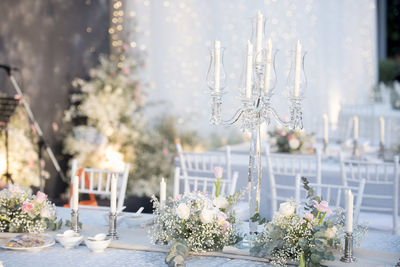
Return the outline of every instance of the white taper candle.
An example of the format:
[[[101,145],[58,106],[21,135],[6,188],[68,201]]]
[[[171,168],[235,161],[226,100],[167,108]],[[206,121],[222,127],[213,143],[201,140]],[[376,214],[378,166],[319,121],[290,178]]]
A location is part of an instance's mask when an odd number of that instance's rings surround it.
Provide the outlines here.
[[[327,114],[323,114],[324,126],[324,134],[323,139],[324,137],[324,142],[327,144],[329,141],[329,133],[328,118]]]
[[[354,130],[353,134],[354,140],[358,140],[359,134],[359,120],[358,116],[354,116],[353,119],[353,129],[354,127],[353,131]]]
[[[117,199],[117,177],[116,175],[112,175],[111,180],[111,190],[110,207],[110,211],[112,214],[116,213]]]
[[[260,63],[262,59],[262,53],[261,55],[262,48],[263,30],[263,16],[260,11],[259,9],[257,13],[256,36],[256,63]]]
[[[272,42],[270,37],[267,41],[266,48],[266,67],[264,81],[264,90],[266,95],[268,95],[270,88],[271,70],[272,58]]]
[[[245,93],[246,98],[251,98],[252,88],[252,80],[253,62],[253,46],[250,41],[248,41],[247,52],[246,71],[245,91]]]
[[[215,91],[218,92],[220,91],[220,74],[221,50],[221,46],[220,41],[216,40],[215,39],[214,48],[214,68],[215,66],[214,87]]]
[[[347,233],[352,233],[353,231],[353,206],[354,196],[351,191],[352,190],[348,190],[347,194],[347,198],[346,222],[345,228]]]
[[[294,86],[294,96],[297,97],[299,96],[300,84],[301,65],[301,61],[302,47],[299,40],[298,39],[296,47],[295,66]]]
[[[73,181],[73,188],[72,203],[71,208],[75,211],[77,211],[79,206],[79,176],[74,176]]]
[[[164,178],[162,178],[160,184],[160,204],[163,205],[164,205],[164,204],[166,200],[166,183]]]
[[[381,117],[379,118],[380,124],[380,143],[383,144],[384,144],[385,132],[385,121],[383,117]]]

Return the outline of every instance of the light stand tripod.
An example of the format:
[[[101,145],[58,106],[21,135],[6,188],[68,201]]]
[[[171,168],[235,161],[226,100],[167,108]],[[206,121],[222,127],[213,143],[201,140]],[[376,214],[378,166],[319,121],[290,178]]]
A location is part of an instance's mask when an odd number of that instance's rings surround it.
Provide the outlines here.
[[[30,120],[36,129],[39,139],[38,146],[39,144],[39,150],[38,154],[39,158],[39,164],[40,186],[40,190],[43,191],[44,189],[44,185],[42,173],[42,168],[41,164],[42,160],[42,148],[44,147],[48,154],[50,158],[53,165],[63,181],[68,183],[64,174],[61,169],[57,160],[54,155],[53,151],[47,143],[44,138],[43,133],[31,110],[29,105],[26,101],[24,96],[15,78],[12,74],[12,70],[16,69],[5,65],[0,65],[0,69],[1,68],[5,69],[12,84],[17,93],[20,97]]]
[[[0,97],[0,123],[2,123],[2,128],[4,128],[5,132],[5,138],[6,160],[6,170],[3,176],[5,177],[6,183],[14,183],[11,173],[9,171],[9,156],[8,135],[8,123],[11,116],[14,112],[16,107],[18,104],[18,100],[8,97]]]

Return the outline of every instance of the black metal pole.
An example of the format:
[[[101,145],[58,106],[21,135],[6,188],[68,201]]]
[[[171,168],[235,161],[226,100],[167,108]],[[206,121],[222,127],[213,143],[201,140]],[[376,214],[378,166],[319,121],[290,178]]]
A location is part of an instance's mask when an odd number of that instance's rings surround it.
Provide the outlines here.
[[[4,176],[6,177],[6,183],[12,182],[10,183],[14,184],[14,182],[10,173],[9,172],[9,152],[8,135],[8,124],[6,124],[5,129],[5,139],[6,157],[6,172]]]

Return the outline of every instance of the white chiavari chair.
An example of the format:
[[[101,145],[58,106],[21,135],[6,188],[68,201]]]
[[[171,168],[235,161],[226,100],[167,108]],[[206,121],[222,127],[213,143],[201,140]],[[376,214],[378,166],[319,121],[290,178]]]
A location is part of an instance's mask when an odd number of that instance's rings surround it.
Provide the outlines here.
[[[392,222],[392,230],[396,235],[398,232],[398,212],[399,190],[399,156],[394,156],[394,163],[380,162],[375,162],[351,159],[345,159],[342,153],[340,156],[340,161],[342,182],[345,186],[358,184],[362,179],[366,179],[363,200],[361,204],[361,211],[372,212],[391,213],[393,221]]]
[[[75,175],[79,175],[79,194],[83,194],[96,195],[102,197],[109,198],[111,195],[111,179],[112,175],[116,175],[118,180],[117,185],[117,210],[121,210],[124,204],[125,197],[130,167],[130,166],[127,162],[125,165],[124,171],[121,172],[91,168],[78,168],[78,163],[76,159],[72,160],[71,173],[71,186],[72,184],[73,178]],[[109,207],[96,206],[88,205],[84,205],[80,204],[79,206],[80,208],[103,209],[108,209]]]
[[[225,152],[199,152],[183,151],[182,147],[180,143],[176,143],[177,150],[179,159],[179,164],[183,175],[207,177],[214,177],[214,167],[219,166],[224,167],[223,177],[221,178],[230,180],[232,179],[231,160],[231,153],[230,148],[228,145]]]
[[[310,183],[307,185],[315,191],[321,191],[320,197],[328,202],[331,209],[345,208],[346,198],[346,192],[350,189],[355,197],[354,214],[354,221],[357,225],[364,192],[364,189],[366,180],[362,179],[358,185],[358,187],[350,186],[327,184]],[[307,191],[303,187],[301,177],[299,174],[296,178],[296,189],[295,198],[296,202],[301,203],[305,203],[306,199]]]
[[[321,155],[318,149],[315,155],[299,155],[279,153],[270,153],[270,149],[268,145],[266,147],[266,156],[268,172],[269,176],[270,196],[272,212],[276,212],[279,202],[285,201],[289,198],[295,198],[296,182],[296,176],[298,175],[306,177],[310,182],[321,183]]]
[[[179,166],[175,168],[174,183],[174,197],[175,199],[178,195],[195,191],[201,191],[210,195],[215,195],[216,189],[214,183],[217,178],[195,176],[191,176],[183,174]],[[235,193],[236,185],[239,173],[235,172],[231,180],[225,179],[221,179],[220,195],[225,196],[230,195]]]

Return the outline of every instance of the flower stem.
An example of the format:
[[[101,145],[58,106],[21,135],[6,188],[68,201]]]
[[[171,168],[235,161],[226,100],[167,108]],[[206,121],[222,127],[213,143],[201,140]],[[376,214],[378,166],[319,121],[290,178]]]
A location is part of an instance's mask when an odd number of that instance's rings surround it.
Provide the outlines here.
[[[319,221],[317,225],[318,226],[320,226],[324,219],[326,214],[326,212],[324,212]]]
[[[219,197],[220,193],[221,179],[219,178],[218,177],[216,182],[214,182],[214,183],[216,187],[216,197]]]
[[[314,226],[317,222],[320,214],[320,211],[318,211],[317,216],[315,217]]]
[[[300,255],[299,267],[305,267],[305,263],[304,252]]]

